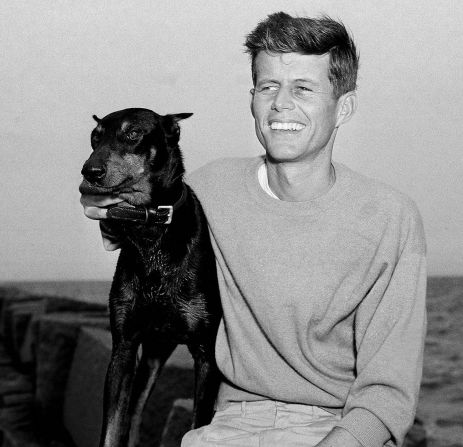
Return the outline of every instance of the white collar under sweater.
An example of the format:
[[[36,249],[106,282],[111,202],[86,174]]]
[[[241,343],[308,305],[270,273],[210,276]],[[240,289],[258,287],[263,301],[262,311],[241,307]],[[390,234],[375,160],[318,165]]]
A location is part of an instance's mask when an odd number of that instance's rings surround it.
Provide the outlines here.
[[[273,192],[270,188],[269,185],[268,180],[267,167],[265,162],[259,167],[258,172],[258,177],[259,183],[263,190],[269,195],[274,198],[278,200],[280,200]]]
[[[274,194],[274,193],[271,189],[268,182],[268,172],[265,160],[264,163],[259,167],[258,172],[258,179],[259,183],[262,188],[268,195],[277,200],[282,200]],[[334,171],[334,166],[333,169]]]

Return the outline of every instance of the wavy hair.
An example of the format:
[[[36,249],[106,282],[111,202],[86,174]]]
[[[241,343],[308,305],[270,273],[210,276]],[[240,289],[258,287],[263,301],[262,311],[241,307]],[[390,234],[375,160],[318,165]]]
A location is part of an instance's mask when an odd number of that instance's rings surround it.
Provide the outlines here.
[[[333,87],[334,95],[337,99],[345,93],[356,89],[357,75],[359,60],[359,56],[352,38],[342,23],[334,20],[327,16],[323,16],[319,18],[299,17],[293,17],[283,12],[278,12],[268,16],[265,20],[261,21],[253,31],[246,36],[245,47],[245,52],[251,56],[252,73],[253,83],[256,83],[256,70],[255,61],[260,50],[269,53],[293,53],[321,55],[330,54],[328,77]]]

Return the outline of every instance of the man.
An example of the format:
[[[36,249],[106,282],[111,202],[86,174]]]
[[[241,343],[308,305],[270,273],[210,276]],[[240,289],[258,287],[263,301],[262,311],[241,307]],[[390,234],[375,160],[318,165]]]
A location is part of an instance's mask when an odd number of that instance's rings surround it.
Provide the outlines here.
[[[247,37],[246,47],[252,58],[251,110],[258,138],[266,152],[265,158],[217,160],[193,173],[188,180],[202,202],[208,219],[217,262],[224,316],[217,335],[216,358],[224,377],[216,403],[217,412],[211,424],[186,434],[181,446],[273,446],[368,447],[401,445],[415,414],[421,371],[425,325],[425,245],[421,219],[412,201],[389,187],[362,176],[331,160],[337,129],[351,118],[357,107],[355,88],[358,63],[355,45],[342,24],[330,19],[294,18],[282,12],[270,15]],[[102,207],[115,201],[82,197],[87,217],[104,218]],[[118,246],[106,241],[108,250]]]

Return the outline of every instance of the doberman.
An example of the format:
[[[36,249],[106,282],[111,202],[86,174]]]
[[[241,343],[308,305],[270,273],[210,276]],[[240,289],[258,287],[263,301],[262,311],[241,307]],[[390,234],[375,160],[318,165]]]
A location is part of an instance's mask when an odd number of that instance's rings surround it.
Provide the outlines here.
[[[134,447],[137,443],[142,410],[165,362],[178,344],[187,344],[195,363],[195,382],[193,427],[199,427],[210,422],[220,377],[214,358],[214,345],[221,312],[215,261],[203,210],[192,189],[183,182],[184,164],[178,143],[180,134],[179,121],[189,117],[190,113],[175,114],[162,116],[148,109],[132,108],[111,113],[103,118],[93,117],[97,123],[91,134],[92,153],[82,168],[83,180],[79,188],[82,194],[100,194],[117,196],[125,201],[107,210],[108,219],[102,222],[103,229],[121,241],[121,249],[109,297],[110,320],[113,343],[111,359],[106,376],[101,447]],[[137,359],[141,345],[141,359]]]

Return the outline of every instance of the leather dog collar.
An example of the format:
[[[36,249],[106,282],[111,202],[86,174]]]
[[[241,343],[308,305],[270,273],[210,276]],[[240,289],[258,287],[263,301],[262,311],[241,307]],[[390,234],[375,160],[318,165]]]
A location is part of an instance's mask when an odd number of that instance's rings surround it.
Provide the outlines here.
[[[154,208],[139,206],[138,207],[127,204],[121,205],[116,205],[108,209],[107,214],[108,219],[120,221],[137,223],[150,225],[151,224],[162,224],[166,225],[172,223],[173,212],[179,208],[186,200],[187,192],[185,185],[182,183],[182,192],[180,198],[172,205],[161,205]]]

